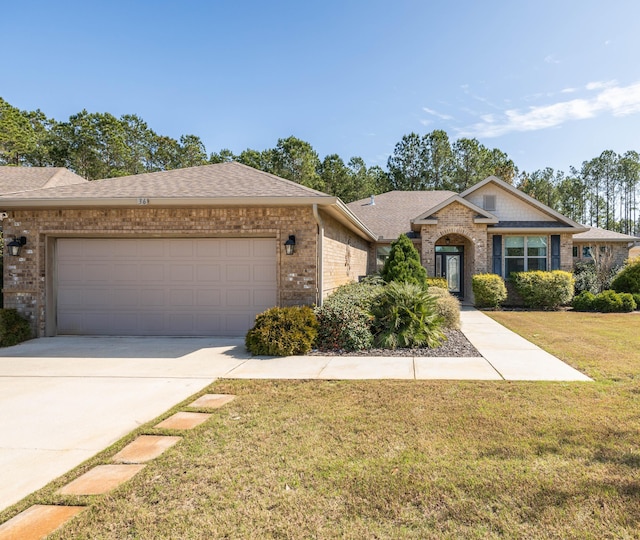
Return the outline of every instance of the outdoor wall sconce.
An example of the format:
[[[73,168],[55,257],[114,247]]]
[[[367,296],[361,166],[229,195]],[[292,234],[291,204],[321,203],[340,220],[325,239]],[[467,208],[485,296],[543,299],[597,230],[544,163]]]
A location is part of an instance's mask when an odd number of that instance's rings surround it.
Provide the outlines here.
[[[14,237],[14,240],[7,244],[7,248],[9,255],[14,256],[19,256],[22,246],[26,245],[27,241],[26,237],[22,236],[23,237]]]
[[[445,237],[445,241],[446,245],[450,245],[450,239],[447,235],[447,237]]]
[[[293,254],[295,250],[296,240],[295,235],[289,235],[288,240],[284,242],[286,256],[287,255],[291,255]]]

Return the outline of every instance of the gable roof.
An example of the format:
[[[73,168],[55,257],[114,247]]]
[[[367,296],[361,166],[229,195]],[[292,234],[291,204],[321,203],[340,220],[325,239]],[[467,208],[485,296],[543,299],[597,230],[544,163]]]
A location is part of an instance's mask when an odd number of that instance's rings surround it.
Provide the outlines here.
[[[495,176],[490,176],[464,191],[460,193],[460,197],[465,198],[472,193],[485,186],[490,183],[494,184],[506,191],[531,205],[546,214],[554,218],[563,227],[567,227],[584,231],[585,227],[556,211],[520,190],[508,183]]]
[[[591,226],[587,231],[573,235],[574,242],[623,242],[627,243],[640,241],[640,237],[636,237],[629,235]]]
[[[378,236],[380,240],[393,240],[403,233],[412,236],[410,219],[419,216],[430,209],[449,199],[456,194],[450,191],[391,191],[374,197],[375,204],[371,205],[370,198],[360,200],[349,203],[347,207]]]
[[[0,195],[26,192],[45,188],[88,183],[87,180],[65,168],[61,167],[52,167],[0,166]]]
[[[89,203],[96,205],[110,201],[132,200],[136,204],[137,198],[172,200],[174,204],[178,201],[188,200],[192,205],[195,199],[246,199],[247,197],[268,198],[331,197],[323,193],[268,173],[235,162],[223,163],[97,180],[80,184],[61,186],[54,189],[40,189],[18,194],[13,194],[10,198],[12,203],[20,201],[38,201],[45,205],[47,201],[52,205],[59,203],[68,204]],[[1,202],[9,197],[0,197]]]
[[[496,216],[461,197],[459,195],[455,194],[434,207],[429,209],[419,216],[411,220],[412,225],[437,223],[437,219],[430,217],[435,213],[444,208],[454,203],[458,203],[466,207],[477,214],[473,222],[480,223],[496,224],[500,221]]]
[[[352,213],[340,199],[268,173],[234,162],[231,162],[105,179],[46,188],[0,195],[0,210],[47,208],[137,207],[141,205],[152,207],[255,206],[316,206],[367,240],[376,240],[374,233]]]

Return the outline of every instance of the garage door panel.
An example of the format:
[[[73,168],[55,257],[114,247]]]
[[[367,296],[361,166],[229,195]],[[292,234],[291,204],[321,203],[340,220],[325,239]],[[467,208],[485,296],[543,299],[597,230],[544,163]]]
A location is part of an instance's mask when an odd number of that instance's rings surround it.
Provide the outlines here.
[[[203,307],[215,308],[221,306],[221,300],[222,292],[218,289],[200,289],[196,298],[196,302],[198,306]]]
[[[255,315],[276,304],[276,239],[200,238],[128,239],[65,239],[57,241],[57,320],[58,334],[136,335],[244,335],[255,319]]]
[[[164,267],[161,262],[150,264],[141,264],[140,269],[145,281],[164,281],[165,277],[165,271]]]
[[[154,289],[149,288],[145,288],[140,291],[140,304],[141,308],[149,308],[160,307],[165,306],[166,302],[166,290],[158,288]]]
[[[226,268],[226,276],[227,282],[232,283],[249,283],[251,280],[251,268],[247,263],[242,265],[228,265]]]
[[[208,264],[199,264],[196,268],[196,278],[198,282],[221,282],[221,269],[219,264],[214,265]]]

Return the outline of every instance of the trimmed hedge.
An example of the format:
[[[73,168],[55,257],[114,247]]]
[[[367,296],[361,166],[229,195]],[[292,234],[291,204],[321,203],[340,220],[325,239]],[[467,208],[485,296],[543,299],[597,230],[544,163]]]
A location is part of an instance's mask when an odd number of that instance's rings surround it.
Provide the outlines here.
[[[275,307],[267,310],[257,316],[255,324],[246,335],[245,342],[247,349],[254,355],[286,356],[290,355],[305,354],[310,351],[316,339],[318,324],[315,314],[310,307],[303,306],[301,307]]]
[[[614,278],[611,284],[611,289],[619,293],[623,293],[640,294],[640,256],[634,259],[628,260],[626,264]]]
[[[540,309],[556,309],[563,305],[568,305],[574,297],[574,280],[573,275],[569,272],[556,270],[551,272],[543,271],[538,271],[516,272],[511,274],[511,279],[514,284],[516,290],[523,300],[526,307]]]
[[[495,274],[477,274],[472,277],[472,288],[475,300],[476,307],[498,307],[507,299],[507,291],[503,278]]]
[[[426,282],[427,287],[431,288],[432,287],[444,289],[448,292],[448,284],[446,279],[442,277],[427,277]]]
[[[31,339],[32,333],[29,322],[18,313],[16,309],[10,308],[5,309],[3,307],[0,311],[0,347],[6,347],[16,345],[24,341]]]
[[[638,308],[638,304],[635,300],[634,296],[629,293],[617,293],[611,289],[595,295],[587,291],[580,293],[574,300],[572,305],[575,311],[591,311],[604,313],[625,312],[631,312]]]

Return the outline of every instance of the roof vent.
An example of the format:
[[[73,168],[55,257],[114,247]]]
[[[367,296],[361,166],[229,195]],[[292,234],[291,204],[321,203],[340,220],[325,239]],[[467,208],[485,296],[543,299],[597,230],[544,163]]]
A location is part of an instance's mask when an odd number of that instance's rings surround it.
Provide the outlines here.
[[[375,196],[372,194],[370,197],[370,205],[373,206],[375,205]]]

